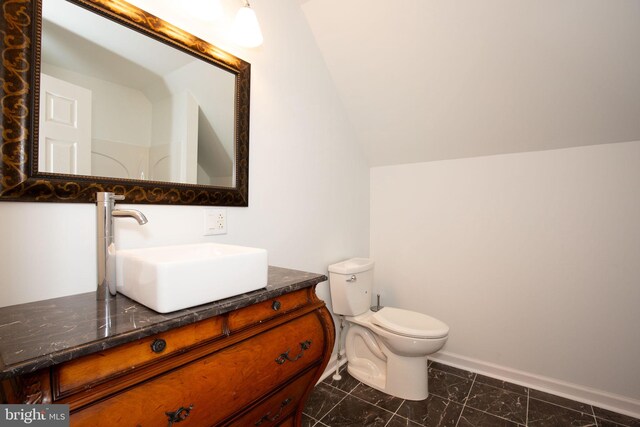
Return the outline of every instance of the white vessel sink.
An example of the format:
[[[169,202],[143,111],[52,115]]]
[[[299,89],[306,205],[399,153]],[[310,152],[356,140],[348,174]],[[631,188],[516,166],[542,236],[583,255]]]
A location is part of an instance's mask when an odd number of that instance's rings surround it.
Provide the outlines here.
[[[268,268],[267,251],[263,249],[211,243],[204,243],[125,250],[118,250],[116,254],[116,270],[117,290],[128,297],[158,312],[165,313],[218,300],[263,288],[267,285]]]

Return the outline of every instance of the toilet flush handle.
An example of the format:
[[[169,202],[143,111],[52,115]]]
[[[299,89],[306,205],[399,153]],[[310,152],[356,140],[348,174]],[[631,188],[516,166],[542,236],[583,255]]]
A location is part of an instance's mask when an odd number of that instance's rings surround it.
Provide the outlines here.
[[[351,275],[349,279],[346,279],[346,282],[353,282],[357,281],[357,279],[356,275]]]

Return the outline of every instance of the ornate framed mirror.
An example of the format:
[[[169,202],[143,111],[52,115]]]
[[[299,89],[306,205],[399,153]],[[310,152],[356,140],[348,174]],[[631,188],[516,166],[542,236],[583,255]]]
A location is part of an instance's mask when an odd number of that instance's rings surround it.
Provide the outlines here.
[[[109,191],[125,195],[127,203],[239,206],[248,206],[250,64],[122,0],[0,0],[2,7],[0,25],[2,57],[0,80],[1,121],[0,201],[95,202],[95,192]]]

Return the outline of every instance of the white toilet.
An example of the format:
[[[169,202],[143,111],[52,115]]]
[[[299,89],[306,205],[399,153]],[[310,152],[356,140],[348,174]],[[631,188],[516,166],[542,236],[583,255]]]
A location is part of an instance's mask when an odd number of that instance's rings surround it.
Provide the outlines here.
[[[412,311],[389,307],[384,307],[376,312],[370,311],[371,297],[373,289],[373,261],[365,258],[354,258],[329,266],[329,279],[333,310],[335,314],[344,316],[349,325],[345,341],[345,346],[349,374],[363,383],[391,395],[410,400],[424,400],[428,395],[427,370],[427,356],[441,349],[448,338],[449,327],[441,321],[426,315]]]

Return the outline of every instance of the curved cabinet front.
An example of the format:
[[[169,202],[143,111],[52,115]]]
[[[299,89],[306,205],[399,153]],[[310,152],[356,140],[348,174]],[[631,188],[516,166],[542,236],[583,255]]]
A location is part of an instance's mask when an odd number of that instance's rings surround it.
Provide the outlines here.
[[[185,418],[185,426],[191,425],[200,426],[216,424],[231,416],[240,408],[244,408],[260,398],[265,391],[281,385],[312,364],[320,365],[324,351],[324,328],[317,314],[312,312],[239,343],[204,357],[108,399],[73,413],[71,419],[73,426],[103,426],[124,425],[159,426],[167,424],[171,414],[176,413],[181,408],[191,408]],[[279,363],[281,355],[288,352],[292,357],[284,363]],[[305,351],[300,344],[308,341],[312,343]]]
[[[0,397],[3,403],[52,403],[69,404],[71,413],[71,426],[170,426],[178,423],[186,427],[215,426],[299,426],[305,401],[329,361],[335,338],[333,319],[324,304],[315,294],[315,286],[311,286],[217,316],[172,329],[150,337],[62,363],[33,373],[15,377],[0,383]]]

